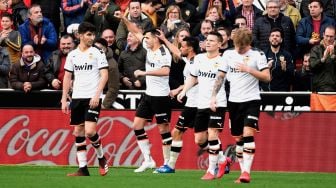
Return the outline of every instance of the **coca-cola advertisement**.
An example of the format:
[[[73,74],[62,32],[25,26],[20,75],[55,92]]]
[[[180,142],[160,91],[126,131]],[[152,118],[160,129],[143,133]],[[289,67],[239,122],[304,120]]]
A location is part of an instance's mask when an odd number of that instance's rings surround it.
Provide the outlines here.
[[[267,171],[305,171],[328,172],[336,172],[336,148],[333,144],[336,133],[336,128],[333,124],[336,114],[330,113],[270,113],[262,112],[259,120],[261,132],[256,135],[256,154],[253,169]],[[63,114],[60,110],[32,109],[0,109],[0,149],[1,153],[0,164],[27,164],[50,165],[77,165],[76,156],[76,151],[72,129],[69,125],[69,115]],[[111,166],[139,166],[143,160],[135,138],[132,126],[135,111],[131,110],[102,111],[98,124],[98,131],[101,137],[106,157]],[[183,138],[183,149],[176,165],[177,169],[205,169],[207,165],[207,153],[200,156],[196,155],[198,147],[194,143],[193,131],[188,129]],[[161,138],[155,122],[147,123],[146,128],[151,144],[151,151],[158,166],[162,164]],[[235,143],[229,132],[228,120],[226,119],[224,129],[220,136],[222,140],[223,150],[227,145]],[[98,165],[94,149],[87,139],[89,165]],[[172,115],[172,128],[180,112],[175,110]],[[236,163],[232,169],[239,169]]]

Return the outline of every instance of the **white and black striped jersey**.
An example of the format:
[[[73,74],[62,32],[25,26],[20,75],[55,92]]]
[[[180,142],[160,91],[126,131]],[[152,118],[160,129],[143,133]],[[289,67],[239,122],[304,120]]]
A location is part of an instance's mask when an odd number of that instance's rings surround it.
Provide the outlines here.
[[[220,56],[215,57],[210,59],[208,58],[206,53],[202,53],[195,56],[194,61],[194,65],[191,72],[191,75],[197,77],[198,81],[198,108],[201,109],[210,108],[210,101],[213,89],[216,79],[216,75],[218,71],[218,69],[221,63],[223,63],[223,58]],[[220,107],[225,107],[227,106],[227,102],[225,89],[223,83],[223,85],[220,89],[217,96],[217,106]]]
[[[159,49],[153,51],[149,49],[145,48],[147,50],[146,63],[146,71],[150,71],[159,69],[163,67],[170,67],[171,65],[172,57],[169,51],[166,47],[162,45]],[[147,75],[146,78],[146,94],[150,96],[168,96],[170,91],[169,82],[169,76],[151,76]]]
[[[196,85],[189,89],[186,94],[187,98],[187,100],[185,106],[190,107],[197,107],[198,84],[196,84]],[[182,57],[182,59],[185,63],[185,66],[183,72],[184,77],[184,81],[186,81],[186,78],[191,75],[190,74],[192,69],[192,66],[194,66],[194,58],[193,58],[190,60],[189,61],[186,57]]]
[[[251,49],[242,55],[238,53],[235,49],[231,49],[224,52],[223,57],[224,62],[218,70],[225,72],[227,79],[230,83],[230,87],[229,102],[245,102],[253,100],[259,100],[261,99],[260,95],[259,80],[250,74],[246,72],[242,72],[238,71],[236,67],[239,63],[243,63],[252,68],[260,71],[268,68],[267,62],[265,54],[261,51],[257,49]]]
[[[74,78],[72,98],[76,99],[81,98],[92,98],[96,94],[97,90],[100,80],[100,69],[104,68],[108,68],[107,60],[105,54],[94,47],[90,47],[84,52],[77,48],[69,53],[66,59],[64,70],[74,73]]]

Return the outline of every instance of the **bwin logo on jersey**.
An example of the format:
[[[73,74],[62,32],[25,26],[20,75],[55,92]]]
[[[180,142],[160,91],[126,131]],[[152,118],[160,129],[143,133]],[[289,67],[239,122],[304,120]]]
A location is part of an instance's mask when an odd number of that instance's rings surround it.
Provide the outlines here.
[[[86,62],[84,65],[74,65],[74,69],[77,70],[92,70],[93,68],[93,66],[92,65],[88,65]]]
[[[199,77],[214,78],[216,77],[216,73],[206,72],[199,71],[199,76],[198,74]]]

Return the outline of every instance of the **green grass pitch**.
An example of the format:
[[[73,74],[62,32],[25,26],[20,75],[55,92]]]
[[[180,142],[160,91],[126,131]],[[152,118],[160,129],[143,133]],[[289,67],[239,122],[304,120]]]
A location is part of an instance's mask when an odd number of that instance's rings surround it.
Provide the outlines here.
[[[225,175],[222,179],[218,179],[213,181],[203,181],[199,179],[205,172],[201,170],[177,170],[175,174],[153,174],[151,169],[143,173],[134,173],[132,168],[110,168],[109,172],[106,176],[102,177],[98,174],[98,170],[95,166],[89,168],[91,175],[90,177],[67,177],[66,174],[76,171],[77,167],[59,166],[37,166],[15,165],[0,165],[0,187],[5,188],[52,188],[56,187],[63,188],[73,188],[77,187],[82,188],[204,188],[225,188],[238,187],[261,188],[275,188],[279,187],[288,188],[319,188],[332,188],[336,187],[336,173],[300,173],[278,172],[252,172],[252,180],[250,184],[235,184],[234,181],[239,175],[239,171],[233,171]]]

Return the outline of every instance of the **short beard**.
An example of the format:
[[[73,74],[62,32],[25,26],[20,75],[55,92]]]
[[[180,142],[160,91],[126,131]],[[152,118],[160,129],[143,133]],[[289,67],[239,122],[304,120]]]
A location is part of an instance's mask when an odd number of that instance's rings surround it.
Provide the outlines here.
[[[282,44],[278,44],[274,45],[272,44],[270,45],[274,48],[277,48]]]

